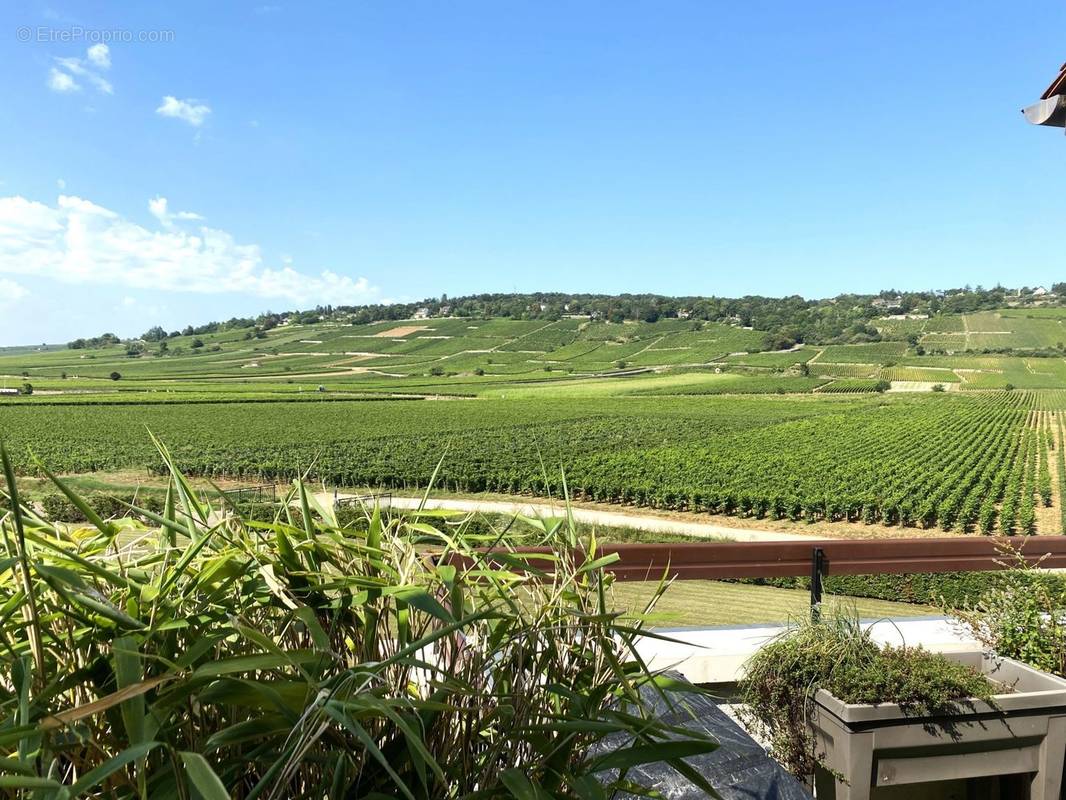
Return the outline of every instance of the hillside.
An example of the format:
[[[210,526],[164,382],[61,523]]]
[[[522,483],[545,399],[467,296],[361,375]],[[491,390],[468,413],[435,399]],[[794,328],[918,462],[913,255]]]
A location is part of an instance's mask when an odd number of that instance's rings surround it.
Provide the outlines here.
[[[881,317],[869,322],[882,341],[820,346],[801,344],[785,350],[763,350],[765,334],[744,326],[686,319],[615,323],[581,317],[548,320],[441,318],[378,321],[360,325],[334,323],[284,324],[265,330],[241,327],[210,333],[168,336],[158,341],[112,342],[93,347],[16,349],[0,352],[0,377],[9,392],[30,383],[34,400],[64,398],[74,401],[107,395],[162,394],[217,393],[264,397],[318,392],[476,395],[507,390],[606,393],[650,393],[872,391],[882,379],[898,389],[928,389],[938,384],[949,390],[1017,388],[1046,389],[1066,387],[1066,308],[1000,310],[927,318]]]

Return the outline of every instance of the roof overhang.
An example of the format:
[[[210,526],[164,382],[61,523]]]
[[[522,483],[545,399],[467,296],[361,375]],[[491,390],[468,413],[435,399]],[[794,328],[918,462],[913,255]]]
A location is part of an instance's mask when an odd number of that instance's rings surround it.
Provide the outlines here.
[[[1055,94],[1026,107],[1022,111],[1028,122],[1037,125],[1057,127],[1066,127],[1066,95],[1060,94]]]

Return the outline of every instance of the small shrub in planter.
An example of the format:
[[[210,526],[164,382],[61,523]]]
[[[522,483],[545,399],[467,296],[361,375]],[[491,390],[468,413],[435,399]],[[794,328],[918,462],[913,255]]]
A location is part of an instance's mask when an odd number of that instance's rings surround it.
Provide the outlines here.
[[[1013,565],[974,602],[964,609],[953,612],[976,640],[995,655],[1015,659],[1043,671],[1066,678],[1066,582],[1061,574],[1048,572],[1027,562],[1020,554],[1008,552],[1005,556]]]
[[[824,689],[846,703],[897,703],[916,714],[927,714],[949,707],[953,701],[970,697],[989,698],[994,686],[976,670],[919,648],[881,648],[855,618],[840,613],[817,622],[802,622],[759,650],[748,663],[747,675],[741,687],[741,699],[745,706],[742,716],[752,733],[770,743],[773,755],[798,777],[812,776],[819,762],[814,736],[808,724],[817,690]]]

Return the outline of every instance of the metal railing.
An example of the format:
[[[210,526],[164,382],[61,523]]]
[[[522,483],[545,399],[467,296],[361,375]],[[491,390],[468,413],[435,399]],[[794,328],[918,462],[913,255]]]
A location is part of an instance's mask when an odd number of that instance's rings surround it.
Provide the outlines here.
[[[265,502],[277,503],[277,488],[275,484],[262,484],[223,490],[223,495],[236,504],[244,502]]]
[[[360,495],[348,495],[343,497],[339,496],[338,492],[334,490],[334,508],[369,506],[377,505],[383,507],[387,507],[391,506],[392,493],[372,493]]]
[[[597,557],[616,552],[619,560],[607,567],[620,581],[640,581],[658,577],[664,572],[678,579],[721,579],[804,576],[811,573],[812,563],[821,552],[822,574],[883,574],[997,570],[1009,565],[1012,550],[1018,552],[1029,562],[1041,561],[1045,567],[1066,567],[1066,536],[1019,536],[1011,537],[962,536],[956,537],[882,539],[876,540],[810,540],[791,542],[736,542],[600,544]],[[539,553],[550,554],[553,549],[546,547],[523,547],[516,552],[535,555]],[[541,567],[550,573],[551,561],[546,559]]]
[[[822,579],[829,574],[853,575],[994,571],[1012,567],[1019,559],[1048,568],[1066,568],[1066,536],[1025,536],[1003,537],[971,536],[963,537],[911,538],[868,540],[811,540],[796,542],[724,542],[661,544],[602,544],[596,553],[597,558],[617,553],[617,560],[604,568],[621,581],[652,581],[664,576],[678,580],[703,580],[808,576],[811,580],[811,605],[816,615],[822,598]],[[491,560],[494,553],[524,553],[531,565],[549,575],[553,571],[552,549],[545,547],[522,547],[511,551],[487,550],[482,553]],[[536,558],[539,553],[546,556],[543,561]]]

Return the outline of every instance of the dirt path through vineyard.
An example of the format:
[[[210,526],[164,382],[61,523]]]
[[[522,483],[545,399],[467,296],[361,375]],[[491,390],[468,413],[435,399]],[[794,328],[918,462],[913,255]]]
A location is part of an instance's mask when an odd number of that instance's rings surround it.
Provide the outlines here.
[[[735,541],[805,541],[821,539],[826,537],[727,526],[714,523],[681,520],[673,518],[642,513],[606,511],[573,506],[571,510],[576,521],[587,524],[598,524],[606,527],[627,528],[657,533],[681,534],[712,539],[729,539]],[[537,517],[562,516],[565,512],[563,505],[544,502],[430,498],[426,503],[426,508],[511,516],[518,514]],[[422,498],[392,496],[391,505],[398,508],[409,509],[418,508]],[[328,503],[333,497],[329,493],[322,499]]]

